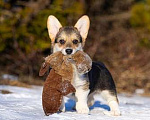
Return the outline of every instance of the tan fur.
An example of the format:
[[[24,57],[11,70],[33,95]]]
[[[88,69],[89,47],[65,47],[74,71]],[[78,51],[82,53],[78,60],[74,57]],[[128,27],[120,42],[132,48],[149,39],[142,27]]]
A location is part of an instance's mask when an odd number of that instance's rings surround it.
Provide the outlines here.
[[[89,88],[89,83],[88,81],[85,85],[84,83],[83,90],[87,91]]]
[[[71,48],[76,49],[78,47],[79,43],[77,44],[73,44],[73,42],[72,41],[76,39],[77,40],[79,41],[78,38],[75,33],[70,33],[72,34],[68,35],[64,32],[62,32],[58,39],[58,41],[62,39],[65,40],[65,44],[61,45],[63,44],[58,43],[58,46],[63,49],[64,48],[70,47]]]
[[[52,46],[54,46],[54,42],[56,37],[56,35],[59,31],[62,26],[61,24],[55,16],[51,15],[48,17],[47,24],[47,25],[49,36],[51,40]],[[90,25],[90,21],[88,16],[85,15],[81,17],[77,22],[74,27],[77,28],[80,33],[80,34],[82,37],[83,42],[82,43],[83,47],[85,45],[86,37],[87,39],[88,32]],[[77,39],[76,36],[75,32],[74,34],[67,36],[69,35],[62,34],[61,38],[67,41],[70,41],[70,44],[72,40]],[[77,45],[75,45],[71,44],[71,47],[75,49]],[[60,44],[60,47],[67,47],[65,46],[61,46]]]

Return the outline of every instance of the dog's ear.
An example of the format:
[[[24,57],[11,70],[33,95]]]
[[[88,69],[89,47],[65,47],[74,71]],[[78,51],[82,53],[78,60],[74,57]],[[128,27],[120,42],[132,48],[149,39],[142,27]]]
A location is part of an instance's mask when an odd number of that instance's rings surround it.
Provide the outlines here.
[[[90,24],[90,21],[88,16],[86,15],[85,15],[81,17],[77,22],[74,27],[76,27],[80,33],[82,38],[84,39],[82,40],[86,40],[89,28]]]
[[[52,43],[54,42],[56,35],[57,34],[59,30],[62,26],[56,17],[52,15],[51,14],[48,18],[47,22],[47,26],[49,35],[50,38]]]

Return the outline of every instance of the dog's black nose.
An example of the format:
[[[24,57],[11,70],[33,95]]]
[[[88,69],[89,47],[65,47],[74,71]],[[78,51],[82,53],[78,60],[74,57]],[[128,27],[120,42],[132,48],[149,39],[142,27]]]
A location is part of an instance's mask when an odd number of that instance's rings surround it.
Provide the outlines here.
[[[67,49],[65,50],[67,54],[70,54],[74,51],[71,49]]]

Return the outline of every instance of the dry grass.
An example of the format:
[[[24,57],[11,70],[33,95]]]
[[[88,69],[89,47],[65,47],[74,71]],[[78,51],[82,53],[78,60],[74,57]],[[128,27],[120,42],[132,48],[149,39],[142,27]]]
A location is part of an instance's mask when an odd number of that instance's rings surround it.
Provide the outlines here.
[[[26,76],[22,76],[18,78],[20,79],[17,81],[30,85],[41,85],[42,86],[44,82],[43,80],[36,78],[34,78]]]
[[[33,84],[34,85],[37,85],[42,86],[44,82],[43,80],[36,79],[30,78],[32,77],[21,76],[21,78],[20,76],[18,80],[6,80],[8,79],[2,80],[1,78],[0,83],[0,85],[8,85],[22,87],[31,88]]]
[[[0,85],[9,85],[14,86],[23,87],[30,88],[31,86],[31,85],[18,81],[14,80],[16,81],[8,80],[0,80]]]

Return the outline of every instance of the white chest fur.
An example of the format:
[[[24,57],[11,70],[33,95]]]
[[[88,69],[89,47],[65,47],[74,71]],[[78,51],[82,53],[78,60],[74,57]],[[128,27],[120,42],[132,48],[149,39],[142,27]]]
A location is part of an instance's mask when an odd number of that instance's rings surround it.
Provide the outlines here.
[[[88,80],[88,77],[86,75],[80,74],[77,70],[76,66],[73,64],[72,63],[73,69],[73,78],[72,85],[76,88],[80,87],[86,84]]]

